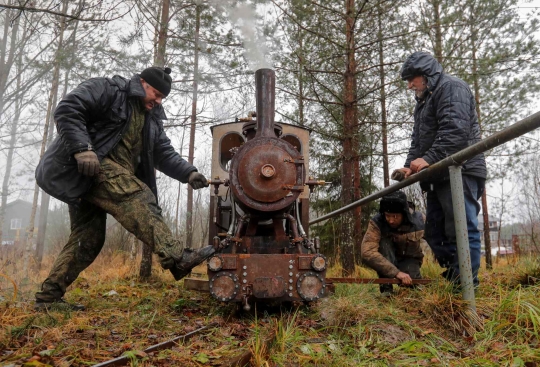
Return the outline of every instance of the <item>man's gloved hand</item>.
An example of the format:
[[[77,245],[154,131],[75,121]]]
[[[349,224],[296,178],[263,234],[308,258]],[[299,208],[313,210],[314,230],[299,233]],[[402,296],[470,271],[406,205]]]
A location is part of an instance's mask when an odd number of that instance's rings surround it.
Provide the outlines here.
[[[411,169],[405,167],[403,168],[394,170],[392,174],[391,175],[391,179],[397,181],[401,181],[411,175],[412,173]]]
[[[94,151],[86,151],[74,154],[74,158],[77,160],[78,166],[78,172],[84,175],[89,176],[93,176],[98,174],[100,169],[100,163],[98,157]]]
[[[194,171],[189,175],[188,182],[192,187],[192,188],[196,190],[204,187],[208,187],[209,185],[208,181],[204,175],[198,172]]]
[[[397,181],[402,181],[405,177],[405,173],[402,171],[398,169],[396,170],[394,170],[391,175],[391,179]]]

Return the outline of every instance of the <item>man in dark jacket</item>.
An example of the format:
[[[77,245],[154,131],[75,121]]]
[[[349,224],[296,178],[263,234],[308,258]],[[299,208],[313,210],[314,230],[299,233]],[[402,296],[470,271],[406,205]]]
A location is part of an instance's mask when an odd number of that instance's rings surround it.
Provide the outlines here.
[[[408,88],[414,91],[417,103],[414,112],[414,125],[411,144],[405,164],[398,172],[405,178],[479,141],[480,133],[474,98],[469,87],[464,81],[444,73],[441,65],[430,54],[423,52],[415,52],[406,59],[401,70],[401,79],[408,81]],[[447,174],[421,182],[422,189],[427,192],[426,239],[440,265],[447,270],[442,275],[452,282],[459,283],[459,266],[457,252],[454,219],[449,179]],[[479,154],[462,165],[464,191],[471,262],[475,285],[478,285],[478,272],[480,265],[480,236],[477,219],[480,208],[478,201],[484,190],[486,175],[486,165],[484,155]]]
[[[110,214],[123,226],[157,254],[162,267],[170,270],[177,281],[214,252],[213,246],[208,246],[198,250],[186,249],[173,235],[164,220],[157,202],[156,169],[197,189],[209,186],[206,178],[176,152],[164,131],[162,120],[166,118],[161,102],[170,93],[172,81],[169,68],[150,67],[128,80],[117,75],[112,78],[96,78],[85,81],[63,99],[56,108],[54,116],[58,133],[57,138],[45,153],[36,170],[36,180],[40,187],[52,196],[68,204],[71,224],[71,236],[55,262],[49,275],[36,295],[36,309],[41,310],[57,304],[80,311],[84,306],[67,304],[62,299],[68,286],[93,262],[103,247],[106,229],[106,213]]]
[[[380,278],[397,278],[405,285],[412,285],[412,279],[421,279],[420,269],[424,255],[421,248],[421,243],[424,233],[424,220],[421,213],[410,210],[405,193],[398,191],[381,198],[379,213],[371,219],[361,245],[361,252],[362,260],[369,266],[376,271]],[[380,284],[380,290],[383,295],[391,295],[393,284]]]

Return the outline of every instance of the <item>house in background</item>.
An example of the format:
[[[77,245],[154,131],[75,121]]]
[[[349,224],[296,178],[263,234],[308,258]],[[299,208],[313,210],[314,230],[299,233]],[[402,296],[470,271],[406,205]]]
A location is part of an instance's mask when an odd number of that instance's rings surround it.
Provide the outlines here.
[[[1,245],[6,246],[11,246],[16,245],[25,238],[27,228],[29,224],[32,207],[32,203],[19,199],[7,204],[6,207],[2,234]],[[35,221],[35,236],[37,233],[37,225],[39,222],[39,207],[38,205]]]
[[[489,235],[491,243],[491,251],[492,255],[497,256],[499,249],[499,220],[491,215],[489,217]],[[506,238],[501,234],[500,245],[501,252],[500,254],[501,256],[508,255],[513,253],[512,238]],[[480,232],[481,240],[481,250],[482,254],[485,254],[484,226],[483,217],[481,212],[478,218],[478,228]]]

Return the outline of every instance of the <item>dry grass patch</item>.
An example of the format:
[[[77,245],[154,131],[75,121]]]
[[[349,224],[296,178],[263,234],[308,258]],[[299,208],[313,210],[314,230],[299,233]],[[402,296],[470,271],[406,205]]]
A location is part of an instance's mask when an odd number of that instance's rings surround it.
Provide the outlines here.
[[[520,286],[520,275],[533,273],[535,260],[522,259],[516,264],[501,261],[492,272],[480,271],[481,284],[477,297],[478,318],[470,322],[466,304],[440,276],[442,269],[427,258],[422,269],[425,277],[436,279],[433,284],[416,289],[395,287],[395,297],[381,298],[377,285],[337,285],[335,295],[305,307],[275,312],[259,310],[255,315],[234,316],[234,306],[216,302],[209,295],[182,290],[182,282],[174,282],[171,275],[156,267],[149,281],[142,282],[137,279],[136,263],[129,261],[121,254],[113,254],[112,259],[101,256],[71,287],[67,295],[68,300],[86,304],[89,310],[81,313],[65,312],[35,313],[32,308],[33,293],[46,275],[47,268],[23,278],[20,269],[11,263],[0,271],[15,280],[19,295],[15,303],[3,294],[13,293],[13,283],[0,276],[4,301],[0,301],[0,365],[13,364],[20,366],[32,360],[51,366],[85,366],[127,353],[138,359],[131,365],[146,366],[216,366],[225,364],[234,356],[251,348],[253,355],[252,365],[266,366],[540,366],[540,289],[538,285]],[[196,329],[211,322],[221,325],[195,337],[185,344],[150,355],[138,353],[147,347]],[[377,277],[370,269],[358,268],[355,277]],[[341,277],[341,270],[337,268],[329,270],[329,276]],[[273,343],[265,344],[267,335],[276,335]],[[204,265],[193,273],[205,273]]]

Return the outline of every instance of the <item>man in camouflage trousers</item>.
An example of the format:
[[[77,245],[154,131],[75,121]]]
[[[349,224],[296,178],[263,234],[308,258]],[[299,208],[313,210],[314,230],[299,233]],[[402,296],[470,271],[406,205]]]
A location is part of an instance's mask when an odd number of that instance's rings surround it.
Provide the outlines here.
[[[397,278],[405,285],[412,285],[412,279],[421,279],[420,268],[424,257],[421,244],[424,233],[424,219],[421,213],[410,210],[406,195],[401,190],[381,198],[379,213],[371,219],[361,245],[361,255],[364,262],[378,273],[379,278]],[[393,284],[380,284],[380,291],[385,296],[391,295],[393,290]]]
[[[41,188],[52,196],[69,204],[71,227],[70,238],[56,260],[49,275],[36,295],[36,309],[41,310],[57,305],[80,311],[85,306],[66,303],[63,298],[67,288],[95,259],[102,249],[105,239],[107,213],[111,215],[123,226],[157,254],[162,267],[170,270],[177,281],[189,273],[191,269],[213,254],[214,250],[211,245],[198,250],[185,249],[182,243],[176,239],[164,221],[157,199],[155,168],[182,182],[187,182],[195,189],[209,186],[206,178],[175,152],[163,128],[162,120],[167,118],[160,103],[170,93],[172,81],[169,68],[150,67],[128,80],[117,75],[112,78],[94,78],[82,83],[59,103],[54,115],[58,132],[57,137],[40,162],[36,171],[36,179]]]

